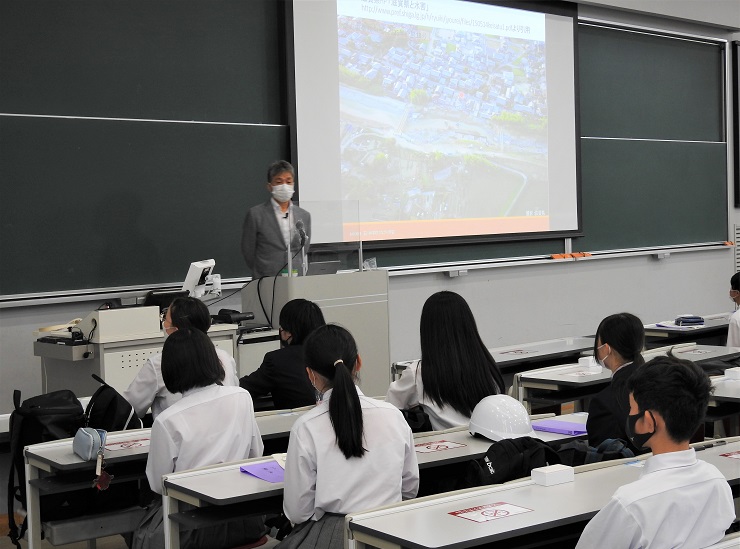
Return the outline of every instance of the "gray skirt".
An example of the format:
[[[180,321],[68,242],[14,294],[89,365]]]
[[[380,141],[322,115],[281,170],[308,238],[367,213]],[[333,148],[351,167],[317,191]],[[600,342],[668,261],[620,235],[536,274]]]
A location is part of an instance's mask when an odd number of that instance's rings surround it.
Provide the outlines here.
[[[301,524],[295,526],[291,532],[275,549],[343,549],[345,532],[344,526],[345,522],[345,515],[327,513],[318,521],[309,520]]]

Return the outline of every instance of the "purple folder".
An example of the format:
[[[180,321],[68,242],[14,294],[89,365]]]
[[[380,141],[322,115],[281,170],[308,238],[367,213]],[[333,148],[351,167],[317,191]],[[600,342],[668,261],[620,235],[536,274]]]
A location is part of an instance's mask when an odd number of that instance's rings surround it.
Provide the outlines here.
[[[284,471],[280,465],[275,461],[260,462],[256,464],[244,465],[240,467],[241,472],[246,473],[271,483],[278,483],[284,481]]]
[[[569,435],[580,435],[587,433],[585,425],[565,421],[561,421],[553,419],[542,419],[533,424],[532,426],[534,430]]]

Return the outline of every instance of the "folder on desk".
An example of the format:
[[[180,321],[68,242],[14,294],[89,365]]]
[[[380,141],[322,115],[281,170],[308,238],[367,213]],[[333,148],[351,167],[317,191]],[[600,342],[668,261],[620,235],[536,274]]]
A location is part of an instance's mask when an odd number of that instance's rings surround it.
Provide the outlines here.
[[[585,425],[570,422],[551,419],[544,419],[532,424],[533,430],[569,435],[582,435],[587,433]]]

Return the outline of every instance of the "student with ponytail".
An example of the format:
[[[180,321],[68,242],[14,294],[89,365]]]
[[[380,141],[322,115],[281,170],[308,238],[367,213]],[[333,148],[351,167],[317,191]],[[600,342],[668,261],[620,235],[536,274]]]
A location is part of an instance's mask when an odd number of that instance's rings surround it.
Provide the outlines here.
[[[354,339],[346,329],[332,324],[318,327],[304,342],[304,355],[308,376],[317,393],[317,407],[298,418],[291,431],[286,462],[284,490],[284,513],[296,526],[291,534],[278,546],[282,549],[317,547],[343,547],[343,516],[348,513],[388,504],[415,497],[420,482],[412,433],[399,410],[388,403],[364,396],[355,383],[362,364]]]

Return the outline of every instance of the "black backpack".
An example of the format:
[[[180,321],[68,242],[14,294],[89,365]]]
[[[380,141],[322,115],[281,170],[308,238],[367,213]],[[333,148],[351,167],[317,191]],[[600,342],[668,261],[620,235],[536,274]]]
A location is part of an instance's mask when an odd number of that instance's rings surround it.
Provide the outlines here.
[[[498,484],[525,477],[530,476],[531,469],[561,463],[557,453],[545,443],[532,437],[522,437],[511,439],[505,439],[493,443],[489,448],[484,458],[470,461],[461,488]]]
[[[406,409],[402,409],[401,412],[413,433],[434,431],[433,430],[429,416],[424,409],[422,405],[418,404],[416,406]]]
[[[559,448],[557,453],[563,465],[576,466],[604,461],[619,459],[630,457],[634,457],[632,450],[627,446],[626,442],[620,439],[606,439],[596,447],[589,446],[587,442],[583,440],[577,440],[564,444]]]
[[[85,425],[91,427],[108,431],[116,431],[143,428],[142,420],[137,416],[133,407],[118,391],[109,385],[99,376],[92,374],[93,378],[102,384],[92,396],[85,410]]]
[[[8,485],[8,512],[9,536],[16,547],[20,547],[18,540],[25,534],[28,522],[25,518],[19,529],[15,522],[14,511],[14,499],[26,510],[26,489],[25,464],[23,450],[25,446],[74,436],[78,428],[84,424],[84,414],[81,404],[72,391],[62,390],[29,398],[21,404],[21,394],[19,390],[15,390],[13,395],[14,409],[10,416],[9,428],[11,461]],[[57,494],[48,496],[43,496],[48,503],[43,506],[42,520],[50,520],[66,517],[69,510],[78,506],[72,500],[74,494]]]

